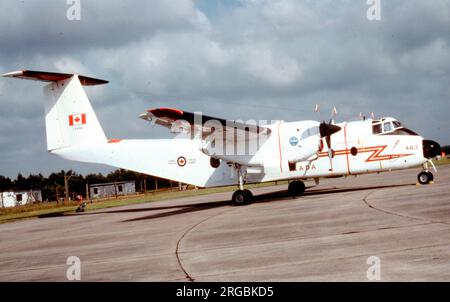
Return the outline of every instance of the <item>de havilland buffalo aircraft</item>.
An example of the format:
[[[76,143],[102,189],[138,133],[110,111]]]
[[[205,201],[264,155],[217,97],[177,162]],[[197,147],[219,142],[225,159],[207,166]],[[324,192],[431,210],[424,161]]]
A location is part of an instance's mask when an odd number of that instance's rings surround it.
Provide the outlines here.
[[[232,200],[235,205],[249,204],[253,197],[251,191],[244,188],[245,184],[285,180],[289,180],[288,191],[291,196],[301,196],[305,190],[304,180],[313,179],[318,183],[320,178],[335,177],[396,170],[422,166],[422,170],[418,175],[419,184],[427,184],[434,180],[427,163],[433,165],[431,159],[442,152],[438,143],[423,138],[393,118],[368,119],[338,123],[309,120],[291,122],[277,121],[265,124],[221,119],[171,108],[149,109],[139,116],[143,119],[170,129],[172,137],[167,139],[108,139],[103,130],[82,86],[106,84],[107,81],[74,74],[56,73],[25,70],[7,73],[2,76],[48,82],[44,88],[45,96],[45,115],[47,146],[49,152],[69,160],[104,164],[200,187],[211,187],[236,185],[240,188],[234,192]]]

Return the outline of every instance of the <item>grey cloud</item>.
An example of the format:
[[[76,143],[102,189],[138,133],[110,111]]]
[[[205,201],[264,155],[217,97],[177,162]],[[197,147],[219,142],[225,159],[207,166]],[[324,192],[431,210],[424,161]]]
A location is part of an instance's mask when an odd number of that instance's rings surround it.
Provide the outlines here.
[[[191,0],[179,0],[176,4],[166,1],[113,1],[105,0],[89,1],[81,0],[81,21],[69,21],[66,16],[69,5],[64,1],[41,0],[15,1],[1,1],[0,8],[0,36],[3,54],[24,57],[28,55],[43,54],[59,54],[66,52],[84,51],[91,48],[104,48],[113,47],[136,40],[159,31],[169,31],[173,29],[186,29],[201,25],[204,20],[200,14],[196,14],[195,8]]]

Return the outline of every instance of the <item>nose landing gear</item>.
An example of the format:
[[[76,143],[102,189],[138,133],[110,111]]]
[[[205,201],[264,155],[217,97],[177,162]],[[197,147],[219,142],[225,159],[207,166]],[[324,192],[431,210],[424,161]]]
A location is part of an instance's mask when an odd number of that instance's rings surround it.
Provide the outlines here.
[[[422,185],[429,184],[434,180],[434,178],[433,174],[429,171],[428,166],[428,162],[425,162],[423,166],[423,171],[419,173],[417,178],[419,183]],[[436,169],[433,164],[433,167],[436,171]],[[431,163],[432,165],[432,162]]]
[[[426,184],[428,184],[433,181],[434,177],[432,173],[428,171],[422,171],[422,172],[418,174],[418,182],[423,185]]]

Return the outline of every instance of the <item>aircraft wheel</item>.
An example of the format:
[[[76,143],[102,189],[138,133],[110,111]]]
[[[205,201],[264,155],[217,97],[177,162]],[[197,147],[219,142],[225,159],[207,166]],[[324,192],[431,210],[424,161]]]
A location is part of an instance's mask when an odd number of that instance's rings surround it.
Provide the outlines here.
[[[426,172],[424,171],[418,174],[418,179],[419,183],[423,185],[425,184],[429,184],[434,178],[433,174],[430,172]]]
[[[288,188],[288,192],[290,196],[294,197],[303,195],[306,187],[305,188],[305,184],[301,181],[293,181],[289,183]]]
[[[249,190],[236,190],[238,191],[235,191],[232,197],[232,200],[233,204],[238,206],[247,204],[250,202],[252,194]],[[249,192],[251,193],[249,194],[248,192]],[[249,191],[247,192],[245,191]]]
[[[251,191],[247,189],[245,189],[243,190],[246,195],[247,195],[248,201],[248,202],[252,202],[251,201],[253,197],[253,195]]]

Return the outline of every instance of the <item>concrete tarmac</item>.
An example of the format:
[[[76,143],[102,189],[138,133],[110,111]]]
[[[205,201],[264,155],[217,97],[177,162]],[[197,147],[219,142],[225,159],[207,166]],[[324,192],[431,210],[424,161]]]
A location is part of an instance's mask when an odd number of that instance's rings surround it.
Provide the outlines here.
[[[294,199],[286,196],[287,185],[260,188],[253,190],[256,200],[251,205],[238,207],[230,205],[231,192],[141,204],[57,217],[50,217],[0,224],[0,281],[67,281],[68,256],[77,256],[81,261],[81,281],[368,281],[367,272],[373,272],[379,258],[379,274],[381,281],[450,281],[450,166],[438,167],[434,184],[424,186],[416,185],[419,168],[394,172],[324,180],[317,186],[310,182],[305,195]]]

